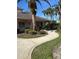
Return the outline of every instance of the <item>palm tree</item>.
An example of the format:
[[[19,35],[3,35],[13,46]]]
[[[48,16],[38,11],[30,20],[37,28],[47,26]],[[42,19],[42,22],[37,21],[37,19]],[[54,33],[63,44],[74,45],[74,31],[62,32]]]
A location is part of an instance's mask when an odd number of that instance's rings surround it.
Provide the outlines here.
[[[36,5],[37,1],[41,6],[41,0],[31,0],[26,0],[26,3],[28,3],[28,7],[29,7],[32,14],[32,29],[35,30],[35,25],[36,27],[35,20],[35,16],[37,12],[37,3]],[[42,0],[43,1],[47,3],[51,6],[48,0]],[[18,0],[19,3],[21,0]]]
[[[61,0],[59,0],[58,3],[59,4],[55,6],[55,10],[56,14],[60,15],[59,16],[59,20],[61,20]]]
[[[57,16],[58,13],[59,17],[59,21],[60,21],[58,28],[60,31],[61,27],[61,0],[59,0],[58,3],[59,4],[55,6],[55,11]]]
[[[45,16],[50,16],[50,17],[52,21],[52,17],[54,14],[54,8],[48,7],[50,8],[46,8],[48,9],[42,11]]]

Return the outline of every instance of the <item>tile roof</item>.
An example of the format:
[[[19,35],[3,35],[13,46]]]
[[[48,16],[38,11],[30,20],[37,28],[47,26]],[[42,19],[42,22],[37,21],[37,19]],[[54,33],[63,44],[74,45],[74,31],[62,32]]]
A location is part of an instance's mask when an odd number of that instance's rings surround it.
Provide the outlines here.
[[[17,10],[17,18],[23,20],[21,19],[30,20],[32,19],[32,14],[28,12],[20,12],[22,11],[18,12]],[[50,20],[40,17],[36,16],[36,21],[50,21]]]

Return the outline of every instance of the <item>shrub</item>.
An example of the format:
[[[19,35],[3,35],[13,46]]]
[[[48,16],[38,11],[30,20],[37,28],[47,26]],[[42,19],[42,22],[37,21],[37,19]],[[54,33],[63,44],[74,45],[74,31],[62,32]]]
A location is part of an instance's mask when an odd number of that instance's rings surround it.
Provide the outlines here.
[[[55,30],[60,31],[61,31],[61,24],[59,24],[61,23],[57,24],[56,28],[57,26],[57,29]]]
[[[30,29],[25,29],[25,33],[28,34],[33,34],[31,35],[36,34],[37,34],[37,31]]]
[[[25,33],[27,33],[28,34],[31,29],[25,29]]]
[[[43,25],[42,28],[43,29],[47,30],[49,28],[48,25]]]
[[[39,33],[42,34],[47,34],[47,32],[43,30],[40,30]]]
[[[37,31],[33,30],[30,30],[29,33],[30,34],[34,35],[37,34]]]

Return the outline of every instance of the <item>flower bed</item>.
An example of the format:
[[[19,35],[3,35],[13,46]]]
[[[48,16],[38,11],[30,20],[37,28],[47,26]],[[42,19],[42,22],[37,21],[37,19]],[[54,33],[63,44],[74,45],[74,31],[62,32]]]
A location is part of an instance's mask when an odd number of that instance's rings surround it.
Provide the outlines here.
[[[38,31],[35,31],[28,29],[24,31],[26,32],[24,33],[22,33],[17,35],[19,39],[20,38],[35,38],[44,36],[48,34],[46,31],[42,30]]]

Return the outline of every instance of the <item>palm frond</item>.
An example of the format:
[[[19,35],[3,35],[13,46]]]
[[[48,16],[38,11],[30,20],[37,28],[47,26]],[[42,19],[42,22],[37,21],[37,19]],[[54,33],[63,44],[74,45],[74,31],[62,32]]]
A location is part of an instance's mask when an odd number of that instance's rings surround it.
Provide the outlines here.
[[[21,0],[17,0],[18,4]]]
[[[49,4],[50,8],[51,6],[51,5],[49,1],[47,0],[42,0]]]
[[[37,1],[40,5],[43,10],[43,8],[40,0],[36,0],[36,3]]]

